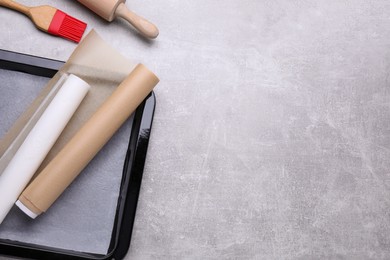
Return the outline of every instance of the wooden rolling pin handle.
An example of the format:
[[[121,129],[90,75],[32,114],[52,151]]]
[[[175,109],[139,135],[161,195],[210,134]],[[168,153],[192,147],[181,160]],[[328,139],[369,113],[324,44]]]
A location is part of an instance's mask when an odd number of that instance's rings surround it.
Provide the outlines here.
[[[15,2],[10,0],[0,0],[0,6],[3,6],[20,12],[26,15],[29,15],[29,10],[30,8],[21,4]]]
[[[115,17],[120,17],[126,20],[136,28],[140,33],[146,37],[154,39],[155,38],[159,35],[159,31],[157,27],[153,24],[145,19],[139,16],[133,12],[129,10],[128,9],[124,3],[120,3],[115,12]]]

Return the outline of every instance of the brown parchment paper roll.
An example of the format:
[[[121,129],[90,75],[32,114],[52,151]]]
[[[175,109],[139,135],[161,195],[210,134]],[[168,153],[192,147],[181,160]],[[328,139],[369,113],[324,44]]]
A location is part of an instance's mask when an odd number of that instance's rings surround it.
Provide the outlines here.
[[[32,117],[40,108],[43,112],[51,100],[48,96],[61,78],[63,74],[70,73],[75,75],[86,81],[91,87],[90,91],[45,159],[40,168],[37,172],[40,172],[48,163],[64,146],[75,133],[92,115],[96,110],[134,68],[135,64],[126,59],[110,46],[93,30],[82,40],[82,41],[74,51],[66,63],[52,79],[48,83],[30,106],[19,118],[0,141],[0,173],[4,170],[39,118],[40,116]]]
[[[31,211],[38,215],[46,211],[79,174],[90,161],[107,142],[125,121],[135,110],[138,106],[159,82],[158,78],[144,66],[139,64],[121,84],[66,145],[25,190],[19,198],[20,202]]]

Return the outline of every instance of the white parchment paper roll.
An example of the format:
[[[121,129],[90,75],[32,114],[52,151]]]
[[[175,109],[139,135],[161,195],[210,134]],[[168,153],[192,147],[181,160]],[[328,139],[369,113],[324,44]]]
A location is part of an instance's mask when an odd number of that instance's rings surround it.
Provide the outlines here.
[[[0,176],[0,224],[1,224],[20,194],[27,185],[52,147],[71,118],[86,95],[90,87],[86,82],[74,75],[69,75],[63,85],[49,105],[16,153],[4,171]]]

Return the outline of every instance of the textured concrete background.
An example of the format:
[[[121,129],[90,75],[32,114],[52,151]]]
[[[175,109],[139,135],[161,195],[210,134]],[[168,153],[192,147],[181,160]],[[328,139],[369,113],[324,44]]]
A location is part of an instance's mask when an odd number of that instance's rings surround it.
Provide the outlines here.
[[[126,4],[155,22],[162,32],[155,42],[144,41],[129,30],[124,22],[105,23],[72,1],[38,0],[33,3],[49,3],[84,20],[124,55],[136,61],[142,61],[160,76],[161,82],[156,90],[157,107],[133,237],[128,259],[390,259],[390,253],[390,35],[390,2],[386,0],[293,0],[260,0],[256,1],[222,0],[203,0],[131,1]],[[63,60],[67,59],[75,45],[37,32],[26,18],[0,8],[0,48]]]

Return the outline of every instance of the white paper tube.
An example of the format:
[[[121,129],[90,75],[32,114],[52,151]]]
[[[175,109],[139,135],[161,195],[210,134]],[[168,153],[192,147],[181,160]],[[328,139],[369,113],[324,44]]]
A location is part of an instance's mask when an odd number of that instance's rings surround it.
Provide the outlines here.
[[[79,78],[73,75],[69,75],[63,85],[26,138],[4,171],[0,176],[0,225],[17,200],[17,199],[29,182],[71,118],[90,88],[88,84]]]
[[[0,159],[0,175],[5,169],[31,130],[36,123],[42,115],[59,90],[66,80],[70,74],[63,74],[46,96],[33,114],[29,119],[17,136],[14,140],[8,147],[3,154]]]

